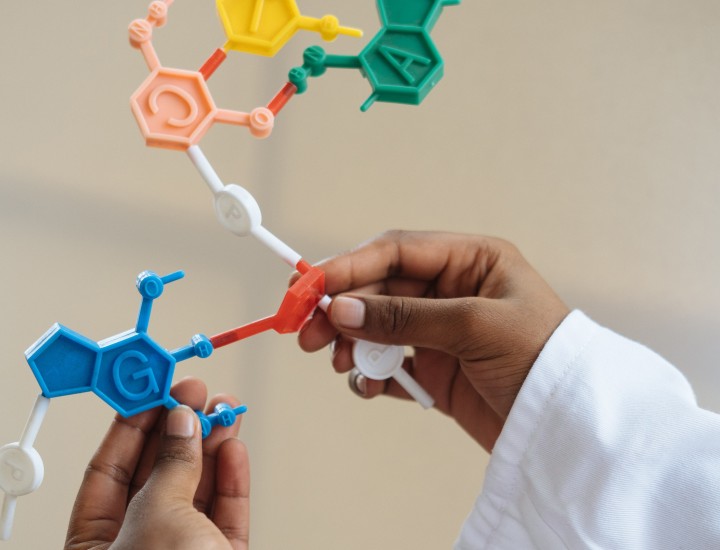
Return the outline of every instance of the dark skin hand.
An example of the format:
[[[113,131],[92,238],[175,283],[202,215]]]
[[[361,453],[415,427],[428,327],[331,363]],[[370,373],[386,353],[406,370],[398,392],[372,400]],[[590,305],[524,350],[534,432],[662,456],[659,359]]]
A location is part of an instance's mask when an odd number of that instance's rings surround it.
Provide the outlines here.
[[[453,418],[486,450],[491,451],[524,381],[546,342],[570,311],[512,244],[499,239],[447,233],[390,231],[352,251],[319,263],[326,274],[326,292],[334,297],[328,315],[318,311],[300,332],[299,343],[303,350],[313,352],[333,343],[332,365],[337,372],[344,373],[353,369],[352,339],[362,339],[387,344],[412,346],[415,354],[405,359],[404,368],[435,398],[435,407]],[[383,394],[404,399],[409,396],[394,380],[380,381],[363,379],[359,387],[368,398]]]
[[[88,467],[72,513],[65,545],[65,550],[137,549],[141,548],[186,550],[246,550],[248,546],[249,518],[249,465],[246,448],[237,438],[240,421],[228,428],[218,428],[203,442],[199,423],[191,409],[211,411],[221,401],[236,407],[240,402],[228,395],[215,396],[206,406],[207,390],[203,382],[195,379],[185,379],[174,386],[171,392],[174,398],[190,407],[181,406],[169,412],[159,407],[127,419],[117,416]]]
[[[339,373],[352,370],[352,341],[357,338],[414,348],[414,353],[405,359],[404,367],[434,397],[436,408],[451,416],[484,448],[491,451],[526,377],[548,339],[570,311],[512,245],[499,239],[443,233],[411,233],[394,231],[319,265],[326,272],[327,292],[335,296],[327,316],[320,311],[303,327],[298,340],[305,351],[316,351],[333,342],[333,366]],[[157,408],[126,420],[118,415],[88,467],[72,513],[65,550],[136,549],[248,549],[249,524],[249,470],[246,447],[236,439],[240,424],[216,430],[203,442],[196,415],[184,406],[169,412]],[[203,382],[187,378],[172,388],[173,397],[195,409],[210,411],[222,400],[236,407],[240,402],[229,396],[217,396],[205,407],[207,392]],[[365,380],[361,388],[368,399],[381,394],[408,399],[406,392],[394,381]]]

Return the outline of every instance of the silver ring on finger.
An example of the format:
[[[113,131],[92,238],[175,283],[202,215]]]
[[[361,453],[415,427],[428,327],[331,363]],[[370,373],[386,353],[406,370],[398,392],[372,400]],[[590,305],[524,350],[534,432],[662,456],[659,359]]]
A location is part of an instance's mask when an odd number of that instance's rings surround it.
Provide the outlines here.
[[[351,391],[356,395],[360,397],[366,397],[366,388],[367,380],[365,376],[357,369],[353,368],[350,372],[348,376],[348,385]]]

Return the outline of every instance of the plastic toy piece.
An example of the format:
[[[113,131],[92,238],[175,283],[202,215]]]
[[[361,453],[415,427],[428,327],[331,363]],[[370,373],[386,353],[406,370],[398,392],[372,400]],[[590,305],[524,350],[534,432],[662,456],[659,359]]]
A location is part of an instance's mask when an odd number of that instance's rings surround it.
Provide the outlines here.
[[[299,95],[307,90],[307,78],[321,76],[329,68],[348,68],[359,69],[372,85],[373,93],[361,107],[361,111],[367,111],[376,101],[419,105],[442,78],[444,73],[444,63],[429,34],[445,7],[459,4],[460,0],[378,0],[378,9],[383,27],[358,56],[345,56],[327,55],[322,48],[315,46],[307,49],[304,53],[302,67],[297,67],[290,71],[289,81],[297,86]]]
[[[444,7],[448,6],[459,5],[462,0],[413,0],[411,3],[406,0],[377,0],[378,12],[383,26],[404,27],[412,28],[419,27],[425,28],[429,32],[431,32],[441,14]]]
[[[213,428],[217,426],[229,427],[233,425],[239,415],[247,412],[247,407],[243,405],[233,409],[228,403],[219,403],[214,409],[214,413],[207,415],[200,411],[195,411],[199,418],[202,431],[202,437],[205,438],[211,434]]]
[[[179,150],[184,150],[198,143],[214,123],[224,123],[248,127],[253,137],[266,138],[271,134],[274,124],[274,113],[266,107],[258,107],[250,113],[221,109],[216,106],[205,81],[223,61],[224,55],[213,55],[200,71],[190,71],[163,67],[152,45],[153,29],[165,23],[169,6],[173,0],[157,0],[150,5],[148,18],[133,21],[129,28],[130,44],[141,51],[151,72],[131,98],[131,108],[148,146]]]
[[[396,346],[387,346],[366,341],[355,341],[353,349],[354,366],[365,376],[375,380],[384,380],[392,377],[425,409],[431,408],[434,403],[433,399],[402,367],[404,360],[404,351],[402,347]]]
[[[208,80],[220,66],[224,62],[227,57],[227,53],[222,49],[217,49],[211,56],[204,64],[199,71],[206,80]]]
[[[264,138],[269,137],[274,125],[274,113],[265,107],[259,107],[249,113],[220,109],[216,107],[203,76],[200,72],[196,72],[159,67],[154,71],[131,97],[131,108],[148,146],[179,150],[185,150],[192,145],[197,144],[213,124],[218,122],[248,127],[253,137]]]
[[[315,20],[301,16],[294,0],[258,0],[253,4],[236,0],[216,0],[229,40],[224,49],[215,51],[198,72],[162,68],[151,43],[153,28],[166,22],[169,0],[152,2],[148,19],[134,21],[130,27],[131,44],[141,50],[152,73],[132,98],[133,110],[149,145],[184,150],[214,195],[216,215],[223,226],[238,236],[252,235],[289,265],[299,270],[303,275],[287,293],[277,314],[198,342],[198,348],[190,347],[172,352],[173,360],[179,361],[246,338],[271,329],[281,333],[296,332],[316,307],[327,310],[331,300],[324,292],[324,275],[304,262],[301,256],[263,226],[260,207],[250,193],[237,184],[225,185],[197,144],[214,121],[242,123],[246,114],[217,110],[205,83],[227,57],[226,50],[235,49],[273,56],[299,28],[311,28],[320,32],[327,41],[333,39],[340,33],[360,35],[359,31],[341,28],[333,16]],[[405,1],[379,0],[380,15],[385,27],[359,56],[329,56],[319,47],[309,48],[304,55],[305,66],[292,70],[289,81],[265,108],[257,108],[256,126],[250,123],[251,132],[261,138],[270,133],[275,117],[295,94],[306,92],[308,76],[321,76],[329,67],[358,68],[373,76],[371,64],[367,60],[376,47],[395,73],[405,80],[405,90],[394,84],[389,87],[369,75],[375,92],[362,108],[367,109],[375,100],[419,103],[436,83],[428,75],[442,75],[442,60],[435,50],[428,33],[437,20],[444,6],[457,4],[460,0],[420,0],[409,7]],[[415,42],[408,42],[403,50],[384,38],[391,32],[417,37]],[[425,407],[433,401],[407,374],[406,384]],[[151,384],[140,391],[120,392],[122,398],[148,398],[157,391]],[[384,357],[398,352],[392,347],[375,345],[374,351]],[[136,336],[121,335],[109,343],[125,343]],[[136,375],[150,382],[152,369]],[[416,75],[416,66],[429,68],[425,76]],[[116,394],[111,398],[98,393],[109,402],[120,399]],[[74,346],[82,345],[81,337],[77,335]],[[126,360],[139,358],[132,355],[122,356]],[[372,369],[368,367],[366,376],[372,378]],[[94,378],[90,388],[97,392]]]
[[[26,358],[42,390],[38,397],[19,442],[6,445],[0,449],[0,488],[5,493],[0,518],[0,540],[6,540],[10,537],[18,497],[34,492],[41,484],[44,474],[43,460],[33,446],[50,402],[50,398],[92,391],[123,416],[128,417],[158,406],[173,408],[180,404],[169,394],[176,363],[195,357],[206,358],[212,354],[213,346],[208,338],[200,334],[193,336],[189,345],[170,352],[161,347],[147,334],[154,301],[163,294],[165,286],[184,277],[184,272],[178,271],[162,277],[146,270],[137,277],[136,286],[142,300],[135,328],[97,343],[57,323],[25,352]],[[246,405],[234,408],[222,403],[211,416],[198,413],[204,437],[208,437],[214,426],[231,426],[247,409]]]
[[[97,343],[61,325],[56,323],[32,346],[25,353],[29,365],[38,382],[45,397],[52,398],[91,391],[95,369],[100,353],[100,349]]]
[[[334,41],[340,34],[355,37],[362,37],[362,30],[340,26],[337,16],[327,15],[320,19],[301,15],[295,0],[217,0],[217,9],[228,40],[224,47],[224,51],[233,50],[271,57],[276,55],[298,30],[305,30],[319,33],[325,41]]]
[[[285,334],[299,331],[303,324],[316,308],[324,296],[324,272],[318,268],[312,267],[303,261],[300,268],[305,270],[301,277],[295,282],[287,292],[278,312],[274,315],[209,338],[215,349],[228,345],[269,330],[274,330],[280,334]]]
[[[91,391],[122,415],[128,417],[158,406],[174,407],[179,404],[169,394],[176,363],[195,357],[206,358],[212,354],[213,346],[208,338],[200,334],[194,336],[188,346],[168,351],[158,344],[147,334],[154,301],[163,294],[165,286],[184,277],[184,273],[180,271],[161,277],[148,270],[138,276],[136,285],[142,300],[135,328],[97,343],[57,323],[26,352],[26,357],[46,399]]]
[[[259,205],[251,194],[243,188],[234,184],[225,185],[203,153],[199,146],[192,146],[187,152],[190,159],[215,196],[216,215],[223,226],[238,236],[253,236],[301,274],[300,278],[289,290],[277,314],[209,338],[215,349],[269,330],[275,330],[280,333],[294,332],[300,329],[307,317],[318,307],[327,311],[332,298],[324,294],[324,274],[303,260],[300,254],[295,251],[262,226],[262,215]],[[363,374],[372,379],[385,379],[393,375],[424,408],[432,407],[434,401],[405,371],[395,365],[391,371],[381,370],[377,372],[374,357],[404,357],[403,348],[368,343],[372,351],[364,354],[358,351],[368,365]]]
[[[262,225],[262,215],[259,205],[251,194],[239,185],[233,184],[225,185],[204,154],[199,146],[194,146],[187,149],[187,154],[215,197],[215,209],[217,217],[223,227],[238,236],[253,236],[274,252],[291,267],[295,268],[303,257],[293,250],[264,227]]]
[[[184,277],[180,271],[161,277],[149,271],[139,274],[136,284],[142,300],[135,328],[97,343],[56,322],[25,354],[41,390],[19,442],[0,447],[0,488],[4,493],[0,522],[0,541],[9,539],[18,497],[34,492],[42,482],[45,467],[34,445],[51,398],[87,392],[95,393],[123,416],[131,416],[157,406],[173,408],[180,404],[169,393],[176,363],[195,357],[208,358],[215,349],[270,329],[283,333],[297,332],[316,308],[327,310],[332,300],[325,293],[325,275],[262,226],[261,210],[251,194],[238,185],[224,185],[197,145],[215,122],[247,126],[254,137],[265,138],[272,132],[275,118],[295,94],[305,93],[308,77],[319,77],[330,68],[359,68],[371,83],[374,92],[361,108],[366,111],[375,101],[419,104],[443,76],[443,62],[429,35],[445,6],[460,4],[460,0],[377,0],[382,29],[358,56],[330,56],[317,46],[304,51],[304,66],[291,70],[289,80],[267,105],[247,113],[217,108],[206,83],[224,61],[230,49],[273,57],[299,29],[318,32],[325,41],[333,41],[339,34],[361,37],[361,30],[341,26],[334,15],[317,19],[301,15],[295,0],[215,0],[228,40],[223,48],[215,51],[197,72],[163,67],[152,43],[154,30],[165,25],[173,0],[155,0],[149,5],[147,18],[134,20],[129,27],[129,43],[141,52],[151,73],[131,98],[131,107],[148,145],[186,151],[215,196],[215,210],[222,225],[238,236],[252,235],[302,275],[288,291],[275,315],[210,338],[197,333],[187,346],[169,352],[147,335],[154,301],[163,294],[165,286]],[[425,409],[433,405],[432,399],[403,368],[404,348],[357,341],[353,354],[357,368],[367,377],[380,380],[394,377]],[[204,438],[217,426],[231,426],[248,407],[220,403],[210,415],[197,411]]]
[[[284,107],[297,92],[298,91],[297,86],[289,82],[288,82],[269,103],[267,107],[276,117]]]
[[[17,501],[19,497],[32,493],[41,485],[44,475],[44,465],[41,457],[35,448],[34,444],[50,403],[50,399],[39,394],[19,441],[5,446],[0,449],[0,488],[5,494],[0,515],[0,540],[9,540],[11,535]]]
[[[154,28],[163,26],[167,21],[168,9],[175,0],[155,0],[150,5],[148,9],[148,16],[144,19],[138,19],[133,21],[129,27],[129,36],[130,44],[141,51],[150,71],[152,71],[160,67],[160,62],[152,44],[152,37]]]

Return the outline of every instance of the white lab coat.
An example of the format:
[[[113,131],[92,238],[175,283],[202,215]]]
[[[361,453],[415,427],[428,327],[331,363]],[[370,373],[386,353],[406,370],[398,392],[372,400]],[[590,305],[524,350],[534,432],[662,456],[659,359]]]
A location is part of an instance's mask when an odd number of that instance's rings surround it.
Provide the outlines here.
[[[594,323],[578,310],[565,319],[542,351],[521,390],[491,456],[482,491],[459,536],[455,549],[552,550],[570,549],[687,550],[720,549],[720,416],[699,408],[690,385],[679,371],[652,351]]]

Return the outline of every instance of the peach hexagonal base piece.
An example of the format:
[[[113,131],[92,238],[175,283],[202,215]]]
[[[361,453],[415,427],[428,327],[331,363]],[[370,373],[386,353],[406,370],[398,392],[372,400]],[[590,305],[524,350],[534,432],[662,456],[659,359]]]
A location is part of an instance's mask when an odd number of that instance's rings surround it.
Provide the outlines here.
[[[199,142],[217,117],[218,112],[203,76],[198,72],[161,67],[153,71],[149,76],[131,97],[131,108],[148,146],[152,146],[183,151]]]
[[[152,72],[131,98],[131,108],[148,146],[184,151],[200,142],[213,123],[217,122],[248,127],[253,136],[260,139],[268,137],[273,130],[275,117],[273,112],[265,107],[259,107],[248,113],[217,108],[201,72],[159,67]]]

